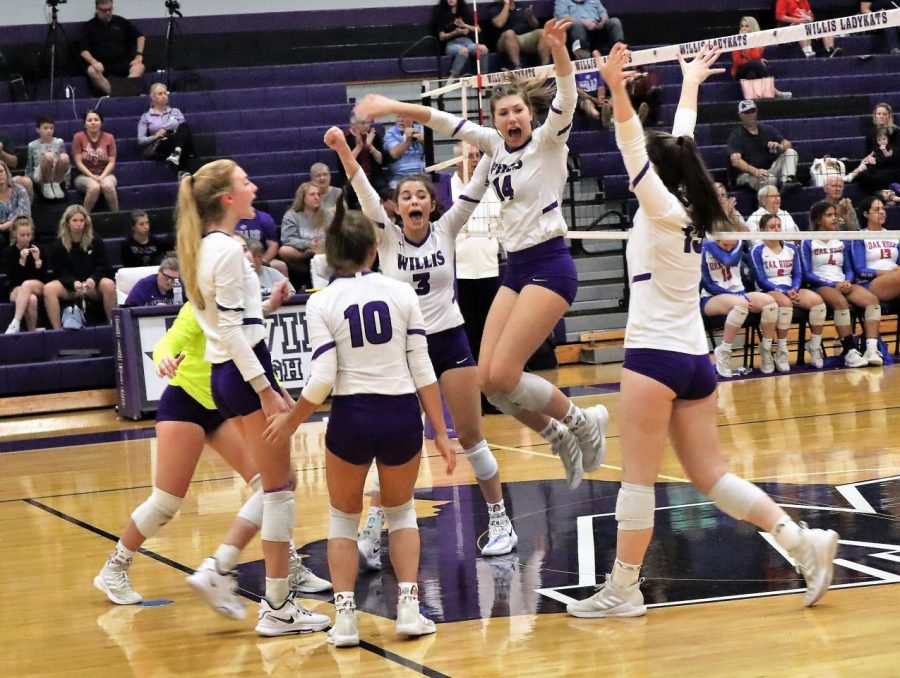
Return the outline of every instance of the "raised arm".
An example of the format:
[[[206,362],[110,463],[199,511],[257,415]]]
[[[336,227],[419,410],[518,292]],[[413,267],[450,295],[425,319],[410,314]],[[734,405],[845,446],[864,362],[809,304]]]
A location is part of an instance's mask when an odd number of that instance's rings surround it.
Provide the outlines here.
[[[483,156],[479,162],[472,176],[450,209],[437,222],[438,228],[445,228],[456,237],[469,219],[481,200],[488,184],[487,179],[492,160],[487,156]]]
[[[376,232],[378,239],[385,226],[390,220],[383,208],[378,194],[372,186],[355,157],[347,142],[346,135],[337,127],[332,127],[325,133],[324,140],[325,144],[337,154],[359,200],[361,208],[366,217],[375,223],[379,228]]]
[[[550,48],[556,72],[557,91],[549,107],[546,123],[535,133],[544,141],[555,143],[565,143],[571,130],[574,113],[577,104],[578,96],[573,67],[566,44],[568,28],[573,24],[571,20],[551,20],[544,26],[544,41]]]

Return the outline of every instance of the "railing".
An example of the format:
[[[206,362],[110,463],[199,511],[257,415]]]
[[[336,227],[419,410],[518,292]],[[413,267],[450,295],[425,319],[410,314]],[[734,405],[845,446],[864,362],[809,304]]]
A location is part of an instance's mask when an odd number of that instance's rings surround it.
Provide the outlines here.
[[[435,68],[438,78],[442,78],[441,67],[441,48],[439,40],[435,37],[427,34],[405,49],[398,59],[398,64],[401,71],[408,75],[418,75],[431,74],[431,69],[408,70],[403,61],[413,52],[419,47],[427,43],[434,43]]]

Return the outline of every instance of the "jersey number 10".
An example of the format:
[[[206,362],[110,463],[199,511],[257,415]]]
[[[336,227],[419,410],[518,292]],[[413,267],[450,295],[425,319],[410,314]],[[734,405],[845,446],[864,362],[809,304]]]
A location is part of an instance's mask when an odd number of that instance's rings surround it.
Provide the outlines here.
[[[348,320],[351,338],[351,346],[355,348],[362,347],[366,342],[375,345],[388,343],[392,337],[392,327],[389,307],[384,301],[372,301],[365,304],[360,312],[360,306],[355,304],[347,308],[344,313],[344,317]]]

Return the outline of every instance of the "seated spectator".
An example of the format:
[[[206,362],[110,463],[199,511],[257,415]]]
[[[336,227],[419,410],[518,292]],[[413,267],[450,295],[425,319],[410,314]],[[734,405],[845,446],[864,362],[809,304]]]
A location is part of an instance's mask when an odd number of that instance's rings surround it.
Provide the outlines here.
[[[823,239],[802,241],[801,249],[804,277],[807,286],[821,296],[825,303],[834,313],[834,324],[842,345],[842,355],[846,367],[862,367],[868,365],[883,365],[883,359],[878,349],[879,330],[881,311],[878,298],[863,286],[854,283],[851,247],[844,241],[828,237],[828,232],[837,230],[837,213],[834,206],[821,200],[811,207],[809,217],[811,230],[823,232]],[[866,339],[866,352],[862,356],[855,347],[850,308],[851,303],[864,310],[864,328]]]
[[[751,80],[772,77],[768,67],[769,63],[763,56],[764,47],[732,51],[732,60],[731,75],[736,80]],[[743,16],[739,25],[739,33],[748,33],[760,31],[760,27],[756,19],[751,16]],[[792,98],[792,92],[775,90],[775,98]]]
[[[382,207],[387,215],[392,221],[396,222],[399,214],[396,199],[396,191],[389,187],[382,187],[378,192]]]
[[[597,71],[589,72],[576,74],[576,89],[578,97],[578,109],[589,118],[600,121],[602,129],[610,129],[612,117],[612,107],[607,94],[607,90]],[[642,120],[646,119],[647,108],[645,103]]]
[[[121,246],[121,258],[123,267],[128,268],[156,265],[162,260],[164,254],[173,247],[174,243],[171,236],[150,234],[151,227],[148,214],[141,210],[135,210],[130,213],[132,223],[129,236],[125,239]]]
[[[284,274],[274,268],[264,264],[264,248],[262,243],[258,240],[250,239],[245,237],[245,255],[247,259],[259,278],[262,295],[264,299],[269,297],[274,286],[282,281],[286,281],[291,295],[297,293]]]
[[[860,227],[855,209],[850,198],[844,196],[844,179],[839,175],[836,174],[827,176],[823,186],[824,200],[835,207],[837,213],[838,223],[838,230],[859,230]]]
[[[886,238],[877,240],[852,240],[852,255],[854,269],[858,283],[871,291],[882,302],[894,301],[900,294],[900,240],[887,236],[892,232],[884,231]],[[883,232],[887,214],[884,203],[878,196],[870,196],[862,201],[860,212],[865,222],[865,230],[872,232]]]
[[[348,145],[371,185],[378,188],[384,185],[385,180],[382,176],[382,171],[385,161],[383,136],[369,120],[358,118],[355,114],[350,117],[350,127],[344,132]],[[353,209],[360,209],[359,202],[348,178],[345,177],[344,188],[348,205]]]
[[[266,212],[254,208],[255,213],[253,219],[243,219],[239,221],[235,229],[235,233],[242,235],[246,240],[259,242],[263,248],[262,265],[276,269],[283,276],[287,276],[288,270],[285,263],[277,258],[279,246],[279,234],[273,218]]]
[[[896,26],[882,28],[876,32],[881,34],[883,38],[885,52],[892,54],[900,54],[900,32]],[[860,13],[867,13],[895,9],[894,0],[874,0],[868,2],[864,1],[860,2]]]
[[[791,214],[781,208],[782,199],[780,193],[776,187],[770,185],[761,187],[757,193],[759,208],[747,218],[746,224],[750,231],[761,232],[760,223],[764,215],[771,214],[779,217],[779,230],[786,233],[799,232],[799,229]]]
[[[0,248],[11,242],[11,230],[16,218],[24,216],[31,218],[31,205],[25,188],[13,181],[9,167],[4,162],[0,161]]]
[[[410,174],[419,174],[425,171],[424,129],[422,125],[415,124],[410,117],[398,114],[396,124],[385,132],[384,147],[392,161],[389,168],[389,187],[395,188],[400,179]]]
[[[117,151],[115,138],[109,133],[102,130],[103,117],[99,110],[92,109],[87,111],[84,117],[85,129],[76,133],[73,139],[72,148],[74,162],[79,172],[74,181],[76,188],[84,194],[84,206],[88,214],[92,211],[102,191],[110,212],[118,211],[117,180],[113,173],[115,168]]]
[[[36,122],[36,130],[40,136],[28,144],[25,174],[30,177],[35,187],[39,187],[45,200],[65,199],[65,194],[60,184],[67,180],[70,169],[70,157],[65,151],[65,142],[60,138],[54,137],[55,125],[54,121],[46,116],[39,116]]]
[[[533,14],[532,6],[518,7],[515,0],[497,0],[489,12],[493,26],[498,30],[499,36],[495,51],[505,54],[514,69],[521,68],[521,53],[535,54],[539,56],[541,64],[550,64],[550,48],[544,43],[543,32],[537,19]]]
[[[310,182],[318,188],[321,201],[322,208],[329,211],[334,212],[338,200],[342,194],[342,190],[331,185],[331,169],[324,163],[314,163],[310,168],[309,174]]]
[[[804,349],[810,353],[810,360],[815,368],[820,369],[824,367],[824,350],[822,344],[822,332],[827,310],[821,296],[811,290],[802,287],[802,268],[799,250],[793,243],[776,240],[765,240],[754,246],[751,251],[752,273],[758,289],[770,295],[779,307],[776,322],[777,345],[776,356],[787,353],[787,337],[791,324],[795,307],[808,311],[811,336]],[[760,232],[781,232],[781,220],[776,214],[766,214],[759,220]]]
[[[137,136],[138,142],[142,147],[142,154],[147,159],[164,160],[180,172],[187,171],[187,161],[195,156],[194,143],[190,126],[186,122],[183,113],[177,108],[169,107],[169,93],[165,84],[155,82],[150,89],[151,108],[143,113],[138,124]]]
[[[279,256],[287,265],[290,280],[295,289],[302,290],[311,285],[310,268],[310,261],[315,254],[324,252],[326,225],[331,218],[327,211],[322,208],[318,186],[310,182],[304,182],[297,190],[293,204],[283,217],[281,228],[281,246],[279,250]]]
[[[777,0],[775,6],[775,19],[778,24],[787,26],[811,23],[816,21],[808,0]],[[835,47],[833,36],[822,37],[822,43],[829,58],[839,55],[842,51],[840,47]],[[810,40],[800,40],[799,43],[806,58],[816,57],[812,48]]]
[[[554,16],[557,21],[564,20],[572,21],[569,31],[569,40],[570,48],[575,57],[581,59],[590,57],[593,50],[603,47],[607,50],[619,42],[625,42],[621,21],[617,18],[611,18],[599,0],[554,0]]]
[[[61,328],[61,306],[63,301],[102,300],[106,318],[110,320],[112,310],[116,305],[116,292],[102,239],[95,236],[90,216],[82,205],[69,205],[59,223],[58,237],[54,245],[50,259],[53,267],[53,278],[44,286],[44,300],[51,326],[55,330]]]
[[[19,160],[14,143],[7,135],[0,133],[0,161],[4,162],[9,170],[16,170],[19,166]],[[28,176],[14,176],[13,181],[23,187],[27,193],[30,202],[34,200],[34,189],[32,179]]]
[[[748,225],[740,213],[736,209],[737,200],[734,196],[729,196],[726,186],[720,182],[714,182],[714,186],[716,190],[719,201],[726,215],[731,221],[747,230],[757,230],[755,229],[750,229]]]
[[[176,284],[180,284],[178,260],[174,252],[169,252],[161,261],[158,272],[145,277],[137,281],[130,291],[123,305],[128,307],[138,306],[172,305],[176,303],[174,297],[174,288]]]
[[[879,127],[874,134],[875,147],[847,177],[851,181],[855,181],[866,191],[872,193],[888,189],[896,192],[900,190],[900,150],[892,141],[897,135],[890,132],[888,127]]]
[[[631,101],[642,123],[646,121],[648,125],[658,124],[662,98],[662,88],[657,74],[648,70],[643,66],[636,66],[631,69],[636,75],[625,84]]]
[[[122,17],[113,14],[113,0],[95,0],[95,17],[83,24],[80,45],[80,56],[88,64],[87,74],[91,82],[97,90],[108,96],[112,91],[108,76],[115,76],[133,78],[140,78],[145,70],[143,59],[145,37],[132,23]]]
[[[458,78],[465,70],[470,57],[479,58],[487,55],[488,51],[487,46],[480,44],[476,45],[473,39],[476,31],[473,15],[465,0],[439,0],[437,7],[434,30],[437,38],[443,46],[444,53],[454,59],[451,65],[450,74],[451,79]],[[486,73],[486,64],[483,63],[482,72]]]
[[[785,193],[799,190],[800,184],[795,181],[798,162],[798,154],[792,147],[791,142],[785,139],[775,127],[769,125],[758,123],[756,103],[752,100],[743,100],[737,105],[741,125],[731,132],[727,144],[736,185],[758,190],[765,185],[776,185]]]
[[[34,234],[34,227],[29,217],[22,216],[15,218],[12,230],[13,243],[4,250],[0,264],[0,270],[5,274],[10,292],[9,300],[15,304],[14,316],[6,331],[6,335],[19,332],[23,318],[29,332],[36,329],[38,317],[38,301],[43,295],[44,282],[46,273],[42,253],[38,245],[33,242]]]

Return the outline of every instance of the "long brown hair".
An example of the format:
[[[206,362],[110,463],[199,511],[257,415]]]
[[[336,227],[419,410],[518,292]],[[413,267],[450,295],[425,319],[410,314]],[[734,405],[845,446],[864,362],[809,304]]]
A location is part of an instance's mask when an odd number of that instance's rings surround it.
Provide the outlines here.
[[[75,204],[69,206],[65,211],[60,219],[58,231],[58,238],[66,251],[71,252],[73,244],[69,222],[71,218],[74,214],[82,214],[85,218],[85,226],[82,238],[79,244],[82,250],[86,252],[90,250],[94,235],[92,221],[90,215],[82,205]]]
[[[519,96],[531,112],[535,120],[546,115],[556,90],[555,83],[548,84],[540,79],[525,79],[515,75],[508,75],[509,82],[494,89],[490,99],[490,107],[492,118],[498,101],[506,96]]]
[[[334,217],[327,231],[325,242],[325,252],[328,265],[336,271],[345,272],[359,268],[366,260],[371,250],[376,244],[376,236],[373,224],[361,211],[356,210],[346,211],[343,192],[337,203]]]
[[[318,186],[311,181],[307,181],[300,184],[295,193],[295,197],[290,209],[299,213],[303,213],[305,209],[305,199],[309,190],[314,187],[319,190]],[[325,211],[320,202],[320,206],[316,210],[312,219],[312,227],[319,228],[323,226],[326,218]],[[322,195],[320,190],[320,199],[324,200],[325,196]]]
[[[878,108],[885,108],[888,114],[888,123],[884,127],[889,135],[892,135],[896,127],[893,118],[893,110],[891,105],[886,102],[880,102],[873,108],[873,123],[877,130],[879,126],[875,121],[875,113]]]

